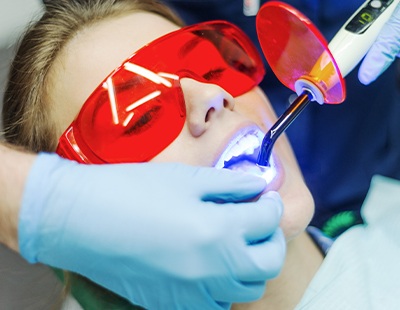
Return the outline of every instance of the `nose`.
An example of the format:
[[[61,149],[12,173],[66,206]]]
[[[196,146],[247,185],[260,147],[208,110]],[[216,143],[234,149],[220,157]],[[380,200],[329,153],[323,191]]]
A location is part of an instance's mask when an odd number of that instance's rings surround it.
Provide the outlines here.
[[[186,106],[187,118],[187,123],[190,131],[193,136],[197,137],[203,134],[212,123],[212,122],[216,120],[224,113],[229,110],[233,110],[234,106],[234,98],[222,88],[215,84],[203,83],[190,78],[182,78],[180,81],[184,96]]]

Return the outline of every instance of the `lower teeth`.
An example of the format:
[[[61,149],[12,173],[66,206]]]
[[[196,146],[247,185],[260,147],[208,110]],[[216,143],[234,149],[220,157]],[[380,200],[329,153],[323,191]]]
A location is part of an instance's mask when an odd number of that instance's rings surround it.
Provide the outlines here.
[[[244,172],[256,175],[260,175],[262,172],[260,168],[253,162],[247,160],[243,160],[243,161],[238,162],[226,168],[230,170]]]

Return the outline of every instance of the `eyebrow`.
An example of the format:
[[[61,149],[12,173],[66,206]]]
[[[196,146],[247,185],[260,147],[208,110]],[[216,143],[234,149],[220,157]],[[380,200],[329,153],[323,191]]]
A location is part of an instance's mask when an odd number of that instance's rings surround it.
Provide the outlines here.
[[[180,58],[186,57],[189,54],[195,49],[195,47],[203,41],[204,37],[200,37],[200,36],[194,33],[193,34],[193,38],[189,40],[179,49],[178,54]],[[109,101],[109,93],[107,88],[104,88],[103,83],[101,86],[105,91],[101,93],[101,94],[98,99],[95,103],[95,106],[93,110],[93,116],[92,121],[93,123],[96,115],[97,115],[98,111],[102,105],[105,101]],[[118,85],[120,86],[116,88],[122,88],[123,90],[125,85]],[[210,40],[206,38],[206,40],[213,44]],[[113,84],[114,88],[117,85]],[[111,110],[111,105],[110,108]]]
[[[100,87],[101,87],[101,92],[98,97],[94,104],[92,120],[92,126],[98,114],[101,107],[106,103],[111,112],[111,115],[115,124],[120,123],[119,118],[117,123],[114,118],[118,116],[113,114],[118,113],[118,107],[120,107],[120,102],[118,102],[118,98],[117,94],[119,94],[127,90],[130,90],[132,86],[129,82],[135,79],[139,75],[135,75],[130,79],[126,80],[122,83],[115,83],[111,76],[111,80],[110,78],[111,83],[107,83],[107,81],[103,82]],[[148,100],[152,96],[158,96],[160,93],[154,92],[144,97],[143,96],[142,100]],[[115,101],[113,104],[110,98],[110,93],[109,89],[110,85],[113,89],[112,93]],[[108,85],[106,88],[104,84]],[[128,107],[133,105],[131,103]],[[141,102],[142,105],[145,102]],[[96,88],[95,92],[98,90]]]
[[[179,57],[183,58],[184,57],[186,56],[194,50],[194,48],[203,40],[198,36],[196,36],[192,39],[191,39],[184,44],[179,50]]]
[[[102,105],[109,100],[108,91],[109,90],[102,88],[106,91],[102,91],[97,100],[95,101],[94,106],[91,123],[93,124],[91,124],[93,127],[94,122],[99,111]]]

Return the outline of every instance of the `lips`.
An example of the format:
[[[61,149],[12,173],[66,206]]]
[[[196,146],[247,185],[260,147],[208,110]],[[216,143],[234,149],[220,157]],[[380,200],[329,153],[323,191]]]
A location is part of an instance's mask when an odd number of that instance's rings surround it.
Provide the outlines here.
[[[273,158],[271,158],[270,167],[264,168],[257,165],[257,160],[264,134],[260,129],[256,129],[239,135],[232,139],[223,152],[215,166],[217,168],[226,168],[226,169],[244,172],[263,177],[269,184],[277,174],[276,167]]]

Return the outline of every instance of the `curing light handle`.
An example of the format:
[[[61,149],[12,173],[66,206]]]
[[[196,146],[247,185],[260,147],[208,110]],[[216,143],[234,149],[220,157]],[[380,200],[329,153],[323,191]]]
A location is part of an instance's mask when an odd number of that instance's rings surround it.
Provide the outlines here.
[[[267,133],[263,139],[260,152],[258,156],[257,165],[264,167],[269,166],[269,161],[272,151],[273,146],[277,139],[286,129],[297,117],[303,110],[307,106],[309,102],[311,102],[313,97],[311,93],[306,90],[298,97],[297,97],[289,107],[280,117]]]
[[[400,0],[366,0],[340,29],[335,36],[329,43],[329,48],[338,66],[343,77],[347,76],[361,60],[375,41],[384,25],[392,15]]]
[[[383,26],[393,13],[395,9],[400,2],[400,0],[366,0],[358,9],[347,21],[329,43],[329,48],[336,62],[343,77],[345,77],[361,60],[374,42]],[[274,143],[277,139],[302,111],[310,101],[315,100],[314,96],[302,88],[296,93],[302,92],[298,98],[293,103],[278,120],[265,136],[263,140],[258,158],[257,164],[264,167],[268,166]]]

